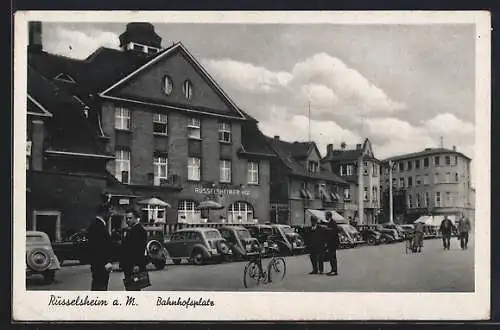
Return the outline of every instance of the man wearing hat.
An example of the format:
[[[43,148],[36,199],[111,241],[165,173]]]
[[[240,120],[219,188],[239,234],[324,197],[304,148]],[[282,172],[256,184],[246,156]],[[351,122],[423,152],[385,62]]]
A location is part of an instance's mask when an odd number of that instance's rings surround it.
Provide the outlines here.
[[[312,266],[312,270],[309,274],[323,274],[324,264],[323,256],[324,252],[324,228],[318,224],[318,218],[314,214],[311,218],[311,230],[309,234],[309,246],[310,258]]]
[[[335,221],[332,216],[332,214],[329,210],[325,212],[325,217],[327,224],[326,236],[327,258],[330,262],[331,268],[330,272],[326,275],[333,276],[338,275],[337,268],[337,262],[336,251],[338,244],[338,230],[337,225]]]
[[[104,218],[104,216],[96,216],[91,223],[88,229],[88,251],[90,259],[91,271],[92,276],[91,287],[91,291],[107,291],[108,287],[110,273],[112,269],[112,265],[110,262],[111,257],[110,253],[111,249],[111,242]]]

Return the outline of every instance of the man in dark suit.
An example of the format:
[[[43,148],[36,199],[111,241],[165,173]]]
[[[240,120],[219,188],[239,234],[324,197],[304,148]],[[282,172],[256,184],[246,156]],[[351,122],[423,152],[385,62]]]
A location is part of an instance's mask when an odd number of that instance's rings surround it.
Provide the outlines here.
[[[454,226],[451,220],[446,216],[445,216],[440,225],[440,229],[439,229],[442,235],[443,245],[443,249],[446,250],[450,250],[450,240]]]
[[[107,291],[108,287],[110,273],[112,268],[110,250],[111,252],[111,245],[110,236],[107,229],[104,217],[97,216],[91,223],[88,229],[88,255],[90,258],[91,272],[92,276],[91,287],[91,291]]]
[[[308,274],[323,274],[324,266],[323,253],[324,255],[324,228],[318,224],[318,218],[312,215],[311,219],[311,223],[312,227],[308,237],[309,243],[309,248],[310,258],[313,270]]]
[[[125,277],[129,277],[133,273],[146,270],[146,265],[145,250],[147,242],[147,234],[140,222],[139,213],[135,210],[131,210],[126,212],[126,220],[129,228],[125,231],[125,235],[122,241],[121,248],[120,268],[123,270]]]
[[[338,244],[338,230],[337,225],[330,211],[325,212],[325,217],[327,224],[326,236],[327,258],[329,260],[331,268],[330,272],[326,274],[330,276],[334,276],[338,275],[337,266],[337,262],[336,251]]]

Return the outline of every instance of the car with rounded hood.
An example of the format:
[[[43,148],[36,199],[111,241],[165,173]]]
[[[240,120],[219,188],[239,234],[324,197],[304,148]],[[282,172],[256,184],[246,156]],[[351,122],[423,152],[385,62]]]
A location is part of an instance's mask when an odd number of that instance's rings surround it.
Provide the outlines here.
[[[48,235],[44,232],[36,231],[26,231],[26,277],[36,274],[42,274],[45,283],[49,284],[53,282],[55,278],[55,272],[61,268],[60,263],[52,248],[51,242]]]
[[[369,245],[376,245],[381,244],[383,240],[382,235],[379,231],[375,230],[374,228],[367,225],[356,225],[356,228],[359,232],[363,240]]]
[[[279,253],[291,255],[300,253],[305,250],[305,245],[304,240],[290,225],[280,224],[272,224],[271,226],[273,230],[273,236],[275,237],[275,241],[278,245]]]
[[[251,257],[255,256],[259,254],[261,249],[259,243],[257,239],[251,236],[250,232],[245,228],[241,226],[223,226],[218,229],[222,236],[226,241],[233,252],[233,259],[241,259],[245,260]]]
[[[193,227],[191,228],[183,228],[172,233],[165,243],[165,246],[169,256],[176,265],[180,264],[184,260],[188,260],[191,264],[200,265],[204,264],[210,261],[216,261],[220,262],[228,259],[233,253],[226,240],[222,237],[220,232],[216,228],[202,227]]]
[[[353,226],[349,224],[339,223],[341,224],[337,224],[339,240],[339,248],[351,248],[359,245],[365,243],[357,229]]]
[[[267,256],[273,253],[278,249],[278,253],[279,251],[278,238],[274,234],[273,227],[268,224],[245,224],[244,227],[249,230],[252,237],[256,238],[263,249],[263,255]]]

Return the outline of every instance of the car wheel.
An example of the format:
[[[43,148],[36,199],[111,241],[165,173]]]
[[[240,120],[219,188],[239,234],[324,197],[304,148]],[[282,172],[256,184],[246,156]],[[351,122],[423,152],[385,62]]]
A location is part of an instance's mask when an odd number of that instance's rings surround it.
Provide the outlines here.
[[[55,276],[55,270],[48,270],[44,272],[43,271],[44,283],[46,284],[50,284],[54,282]]]
[[[376,241],[375,238],[371,237],[369,237],[367,241],[368,245],[372,246],[375,245],[376,245]]]
[[[42,272],[46,271],[49,267],[51,263],[51,259],[49,255],[45,250],[40,248],[36,248],[29,252],[26,259],[28,266],[32,269],[37,272]]]
[[[386,244],[387,242],[387,238],[385,237],[381,237],[380,240],[380,244]]]
[[[164,259],[155,259],[157,260],[153,260],[152,263],[155,267],[156,268],[160,270],[164,269],[166,264],[166,260]]]
[[[180,265],[182,261],[182,259],[173,259],[173,263],[176,265]]]
[[[205,262],[203,254],[201,250],[195,250],[191,255],[190,262],[195,265],[201,265]]]

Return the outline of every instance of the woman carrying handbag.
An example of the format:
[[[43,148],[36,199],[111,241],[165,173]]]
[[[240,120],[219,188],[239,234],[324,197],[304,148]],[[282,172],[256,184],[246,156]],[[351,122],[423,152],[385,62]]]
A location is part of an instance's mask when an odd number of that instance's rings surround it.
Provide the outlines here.
[[[121,254],[120,267],[124,273],[124,283],[126,291],[139,291],[151,285],[149,280],[149,276],[146,267],[146,259],[144,254],[145,252],[147,240],[147,234],[140,222],[139,213],[135,210],[129,210],[126,214],[126,219],[128,226],[121,244]]]

